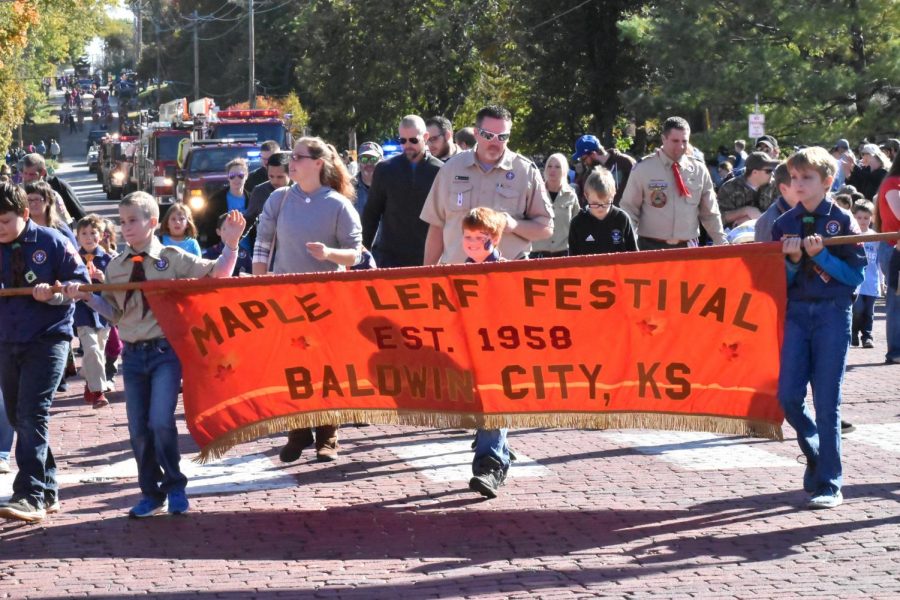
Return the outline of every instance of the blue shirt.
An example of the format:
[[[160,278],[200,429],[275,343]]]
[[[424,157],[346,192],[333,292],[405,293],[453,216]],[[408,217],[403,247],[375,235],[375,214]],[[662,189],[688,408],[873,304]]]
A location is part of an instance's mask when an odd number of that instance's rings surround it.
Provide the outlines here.
[[[855,288],[863,281],[863,273],[867,262],[863,243],[826,247],[812,259],[805,254],[797,265],[785,257],[788,281],[788,300],[807,300],[840,299],[850,303]],[[808,213],[803,205],[799,203],[775,220],[772,231],[772,240],[779,241],[784,237],[804,237],[804,218],[812,217],[811,230],[825,238],[859,234],[859,227],[852,215],[826,198],[818,206],[812,213]]]
[[[77,333],[77,328],[84,326],[98,328],[106,327],[108,325],[107,321],[82,301],[78,301],[75,306],[74,321],[74,325]],[[113,257],[106,252],[99,246],[94,250],[93,265],[97,270],[105,271],[108,264]],[[79,254],[82,259],[87,265],[86,255],[88,254],[83,248],[79,248]],[[99,283],[99,281],[92,279],[92,283]]]
[[[12,268],[13,244],[20,244],[24,254],[26,286],[33,287],[40,283],[70,282],[89,283],[87,269],[77,253],[75,246],[57,230],[39,226],[29,219],[21,235],[12,243],[0,243],[0,287],[12,288]],[[34,300],[31,296],[0,297],[0,343],[27,343],[43,337],[55,337],[69,339],[73,338],[73,320],[74,306],[70,303],[55,305]]]
[[[202,251],[196,239],[192,238],[186,238],[179,241],[174,240],[169,236],[163,233],[161,241],[163,245],[179,247],[188,253],[200,257],[202,256]]]
[[[231,210],[237,210],[243,213],[247,209],[245,195],[234,195],[229,189],[226,193],[227,209],[230,213]]]

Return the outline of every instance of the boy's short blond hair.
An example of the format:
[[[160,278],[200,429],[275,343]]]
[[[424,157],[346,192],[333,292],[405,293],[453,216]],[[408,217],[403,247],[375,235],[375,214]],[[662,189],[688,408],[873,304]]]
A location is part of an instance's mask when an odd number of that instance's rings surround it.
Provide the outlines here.
[[[610,198],[615,196],[616,192],[616,183],[610,171],[601,166],[597,166],[589,174],[584,183],[584,191],[586,196],[588,191],[592,191],[597,194],[600,198]]]
[[[469,211],[462,221],[462,229],[470,231],[479,231],[487,233],[492,238],[500,238],[507,223],[506,216],[502,213],[486,207],[477,207]]]
[[[154,218],[159,219],[159,207],[154,197],[146,192],[140,191],[136,191],[129,194],[120,202],[120,206],[130,206],[138,208],[142,213],[145,218],[149,219]]]
[[[834,176],[837,171],[837,163],[833,156],[825,149],[817,146],[802,149],[793,154],[787,161],[789,169],[800,171],[812,170],[818,173],[823,180]]]

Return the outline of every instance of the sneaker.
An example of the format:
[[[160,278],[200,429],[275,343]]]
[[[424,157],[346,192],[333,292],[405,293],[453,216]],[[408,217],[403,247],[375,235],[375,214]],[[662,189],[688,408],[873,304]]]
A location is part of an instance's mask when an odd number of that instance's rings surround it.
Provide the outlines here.
[[[179,490],[177,491],[173,491],[168,494],[168,510],[169,514],[178,515],[188,512],[189,508],[189,502],[186,494],[184,490]]]
[[[483,457],[480,462],[473,467],[474,476],[469,480],[469,489],[489,499],[496,498],[498,490],[503,484],[506,478],[507,470],[499,461],[492,457]]]
[[[105,407],[109,405],[109,401],[108,400],[103,393],[104,392],[99,392],[95,397],[93,404],[93,408],[97,409]]]
[[[132,508],[128,514],[129,518],[144,518],[151,517],[166,511],[167,507],[167,503],[165,499],[159,500],[144,496],[139,503]]]
[[[841,427],[841,435],[845,435],[854,432],[857,428],[852,424],[843,420],[842,419],[840,423]]]
[[[870,349],[874,348],[874,344],[872,339],[864,339],[862,343],[862,347],[865,348]]]
[[[282,463],[289,463],[298,460],[303,450],[304,449],[314,444],[312,430],[309,428],[291,430],[288,435],[288,440],[284,447],[280,450],[279,457]]]
[[[44,507],[46,514],[56,514],[61,512],[61,505],[57,496],[45,496]]]
[[[0,459],[0,474],[9,473],[11,472],[10,462],[6,459]]]
[[[46,511],[42,508],[38,508],[33,505],[26,499],[13,500],[0,507],[0,517],[19,520],[27,522],[34,522],[42,520],[46,515]]]
[[[842,504],[843,500],[842,493],[839,491],[834,494],[829,493],[819,494],[810,499],[807,505],[807,508],[812,509],[827,509],[834,508]]]

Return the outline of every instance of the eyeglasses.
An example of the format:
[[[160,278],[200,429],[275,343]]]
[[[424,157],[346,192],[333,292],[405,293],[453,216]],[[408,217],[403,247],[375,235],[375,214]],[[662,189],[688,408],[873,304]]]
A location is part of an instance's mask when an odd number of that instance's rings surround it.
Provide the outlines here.
[[[614,203],[610,202],[608,203],[589,203],[588,202],[587,207],[592,208],[609,208]]]
[[[415,145],[417,145],[420,141],[418,137],[408,138],[401,137],[397,139],[401,145],[405,145],[408,143]]]
[[[313,159],[315,158],[310,155],[294,154],[291,154],[291,160],[295,161],[299,161],[303,159]]]
[[[367,155],[359,157],[358,162],[361,164],[377,164],[379,161],[379,157]]]
[[[229,173],[226,177],[230,180],[237,178],[243,178],[247,176],[247,174],[242,172],[235,172],[233,173]]]
[[[490,132],[482,128],[478,128],[478,133],[487,141],[491,141],[496,136],[500,142],[505,142],[509,139],[511,134],[510,132],[502,133],[498,133]]]

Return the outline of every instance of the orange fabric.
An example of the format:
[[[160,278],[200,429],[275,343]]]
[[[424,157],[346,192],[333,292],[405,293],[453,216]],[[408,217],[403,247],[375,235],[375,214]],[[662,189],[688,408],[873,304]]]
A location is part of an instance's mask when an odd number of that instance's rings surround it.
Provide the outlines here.
[[[703,248],[557,259],[358,272],[151,283],[145,288],[153,311],[183,363],[185,411],[189,429],[201,447],[250,425],[301,415],[329,424],[329,411],[370,412],[368,420],[415,424],[461,423],[520,424],[525,416],[551,426],[565,422],[559,415],[627,414],[696,415],[779,425],[783,419],[776,397],[785,295],[785,275],[780,245],[772,243],[738,247]]]

